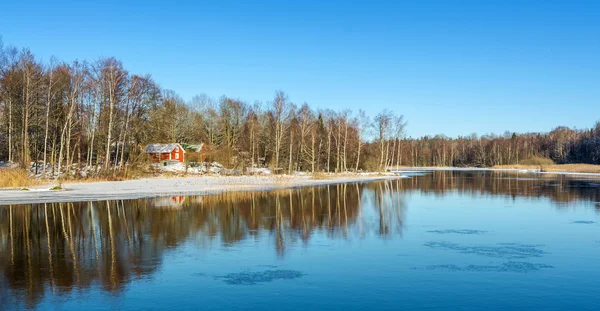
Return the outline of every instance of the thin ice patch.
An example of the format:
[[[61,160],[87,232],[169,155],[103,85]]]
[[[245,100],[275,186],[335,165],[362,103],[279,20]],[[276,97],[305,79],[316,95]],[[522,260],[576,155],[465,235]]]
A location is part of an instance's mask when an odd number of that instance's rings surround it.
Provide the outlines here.
[[[276,265],[257,265],[260,267],[268,268],[272,268],[274,269],[279,267]]]
[[[214,277],[217,279],[222,279],[226,283],[230,285],[255,285],[259,283],[263,283],[272,282],[278,280],[289,280],[299,278],[306,275],[298,271],[290,270],[266,270],[259,272],[249,272],[233,273],[222,276]]]
[[[425,269],[430,270],[443,270],[461,272],[504,272],[527,273],[535,272],[539,271],[543,269],[554,268],[553,266],[544,264],[538,264],[529,262],[509,261],[510,262],[503,263],[499,265],[476,265],[458,266],[453,264],[443,265],[436,265],[426,266]]]
[[[487,233],[488,231],[481,230],[463,229],[450,229],[446,230],[434,230],[426,231],[430,233],[443,234],[454,234],[473,235],[478,235]]]
[[[547,253],[539,248],[541,245],[533,245],[513,243],[501,243],[494,245],[480,245],[466,246],[448,242],[428,242],[423,245],[431,248],[454,251],[464,254],[470,254],[495,258],[516,259],[522,259],[536,257],[541,257]]]

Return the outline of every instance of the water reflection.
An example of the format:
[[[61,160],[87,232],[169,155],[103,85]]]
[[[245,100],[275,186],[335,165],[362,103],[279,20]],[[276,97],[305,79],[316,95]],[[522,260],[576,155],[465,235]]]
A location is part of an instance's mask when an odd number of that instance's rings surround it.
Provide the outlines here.
[[[284,256],[287,248],[297,243],[307,243],[316,231],[333,239],[346,238],[352,235],[363,236],[371,231],[380,235],[389,235],[402,229],[403,204],[397,191],[399,181],[364,185],[340,185],[279,191],[267,193],[235,193],[203,197],[174,197],[143,200],[42,204],[0,207],[0,265],[2,272],[0,287],[11,289],[19,301],[25,301],[29,307],[35,306],[48,290],[59,295],[74,289],[85,289],[99,283],[106,291],[118,293],[127,282],[143,277],[156,271],[166,251],[190,240],[207,247],[215,243],[229,247],[240,241],[266,233],[275,237],[275,247],[279,256]],[[374,227],[361,215],[372,210],[380,218]]]
[[[422,193],[442,196],[450,192],[457,192],[463,195],[476,196],[502,196],[514,199],[519,197],[532,198],[547,198],[558,205],[577,201],[581,201],[591,204],[595,204],[596,208],[600,208],[600,181],[594,178],[576,177],[565,175],[534,175],[526,173],[499,171],[438,171],[415,178],[404,179],[400,186],[400,191],[414,191]]]
[[[570,202],[583,201],[592,204],[600,201],[600,184],[593,180],[583,180],[562,176],[538,178],[511,173],[467,172],[447,172],[443,171],[407,179],[363,184],[337,185],[265,192],[243,192],[201,197],[172,197],[141,200],[0,206],[0,303],[5,304],[2,300],[11,299],[11,303],[21,302],[27,307],[35,307],[47,295],[67,295],[74,290],[84,291],[96,286],[117,296],[128,282],[151,275],[159,269],[166,252],[188,242],[199,248],[234,247],[242,241],[269,237],[278,256],[284,258],[287,250],[296,245],[308,244],[313,236],[318,235],[332,240],[362,238],[370,236],[386,239],[402,236],[406,209],[405,194],[433,195],[442,197],[449,193],[473,196],[493,196],[537,198],[546,198],[563,206]],[[429,243],[426,247],[498,258],[520,259],[531,256],[535,257],[544,252],[538,246],[524,245],[463,246],[449,243]],[[245,284],[253,280],[283,279],[301,276],[284,271],[269,271],[257,276],[245,273],[224,276],[229,282]],[[502,266],[432,266],[427,269],[514,271],[540,268],[517,262]],[[487,231],[469,229],[429,230],[434,234],[479,235]]]

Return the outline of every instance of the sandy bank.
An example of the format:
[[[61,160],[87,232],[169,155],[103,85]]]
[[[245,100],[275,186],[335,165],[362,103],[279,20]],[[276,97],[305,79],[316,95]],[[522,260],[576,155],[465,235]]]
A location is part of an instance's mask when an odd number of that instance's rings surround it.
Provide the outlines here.
[[[242,191],[260,191],[307,186],[371,181],[402,178],[397,176],[362,175],[364,176],[337,177],[321,180],[314,180],[307,176],[291,176],[287,177],[275,176],[240,176],[236,177],[230,176],[225,177],[217,176],[187,177],[131,180],[115,182],[101,182],[62,184],[63,191],[48,191],[50,186],[32,187],[31,191],[17,190],[0,190],[0,205],[61,202],[72,202],[147,198],[165,196],[188,195],[211,195],[225,192]]]

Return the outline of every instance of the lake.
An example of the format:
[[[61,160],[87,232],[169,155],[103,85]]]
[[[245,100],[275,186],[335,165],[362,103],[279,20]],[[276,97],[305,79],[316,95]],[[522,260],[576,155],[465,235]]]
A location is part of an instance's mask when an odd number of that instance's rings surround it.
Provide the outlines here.
[[[482,171],[438,171],[412,174],[410,178],[368,183],[335,185],[263,192],[243,192],[201,197],[170,197],[157,199],[0,206],[0,309],[81,310],[157,310],[176,309],[229,310],[363,310],[436,309],[440,310],[563,309],[597,310],[600,300],[600,183],[597,179]]]

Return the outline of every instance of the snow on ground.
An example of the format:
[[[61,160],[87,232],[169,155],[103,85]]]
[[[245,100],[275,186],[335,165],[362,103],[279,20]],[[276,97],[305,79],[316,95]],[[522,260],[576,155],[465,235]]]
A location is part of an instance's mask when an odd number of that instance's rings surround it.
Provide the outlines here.
[[[359,175],[339,177],[335,176],[322,180],[315,180],[308,176],[275,175],[267,176],[208,176],[143,179],[114,182],[101,182],[62,184],[63,191],[33,191],[39,189],[48,189],[50,186],[40,187],[31,187],[32,191],[12,190],[0,190],[0,205],[60,202],[70,202],[112,200],[148,198],[171,196],[188,195],[211,195],[225,192],[242,191],[264,191],[278,189],[346,183],[402,178],[401,176],[387,175],[382,176],[374,175]]]
[[[153,164],[153,167],[159,171],[177,173],[184,173],[194,175],[212,174],[225,175],[240,175],[239,171],[232,169],[226,169],[224,166],[217,162],[207,163],[205,162],[192,164],[179,162],[172,162],[165,166],[161,163]]]
[[[247,172],[248,174],[261,175],[271,175],[271,170],[270,170],[266,168],[247,168]]]

